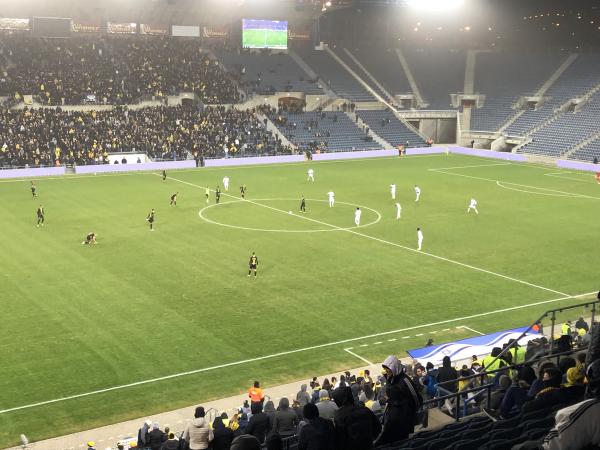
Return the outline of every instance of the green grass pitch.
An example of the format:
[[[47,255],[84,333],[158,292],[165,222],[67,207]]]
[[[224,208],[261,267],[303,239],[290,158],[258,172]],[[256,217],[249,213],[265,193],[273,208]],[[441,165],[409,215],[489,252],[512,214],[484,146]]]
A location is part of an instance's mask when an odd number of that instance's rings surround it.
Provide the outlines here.
[[[268,386],[361,365],[363,361],[343,350],[348,347],[370,361],[423,345],[426,339],[415,334],[449,330],[435,341],[473,335],[462,325],[484,333],[528,324],[547,309],[577,301],[569,299],[501,312],[491,312],[598,290],[596,269],[600,264],[600,253],[597,249],[600,190],[592,175],[456,155],[433,156],[174,171],[165,183],[156,173],[38,179],[38,198],[32,200],[27,180],[0,182],[2,271],[0,293],[4,319],[0,334],[0,447],[17,443],[20,432],[35,440],[216,399],[244,391],[256,378]],[[174,378],[23,409],[5,410],[179,373],[240,362],[245,362]],[[206,208],[204,186],[215,188],[226,174],[231,178],[230,196],[224,194],[220,205]],[[258,279],[247,279],[247,262],[253,250],[260,260]],[[397,183],[397,196],[403,207],[402,220],[395,220],[395,208],[389,192],[390,183]],[[362,223],[375,223],[352,230],[355,204],[365,206]],[[35,228],[35,210],[42,203],[46,211],[46,227]],[[151,207],[156,209],[156,232],[150,232],[145,218]],[[416,226],[424,229],[424,252],[416,253]],[[80,245],[89,231],[98,233],[98,246]],[[378,337],[333,343],[392,330],[377,347]],[[466,213],[471,196],[478,200],[480,215]],[[337,205],[330,210],[326,202],[328,191],[335,190]],[[307,196],[307,214],[298,212],[301,194]],[[239,185],[248,185],[247,201],[239,201]],[[314,167],[316,182],[306,182],[307,168]],[[414,202],[414,184],[422,188],[421,202]],[[179,191],[177,207],[169,207],[169,196]],[[437,324],[446,320],[472,316],[476,317]]]
[[[281,31],[262,29],[249,29],[243,31],[243,47],[252,48],[266,48],[287,49],[288,37],[287,31]]]

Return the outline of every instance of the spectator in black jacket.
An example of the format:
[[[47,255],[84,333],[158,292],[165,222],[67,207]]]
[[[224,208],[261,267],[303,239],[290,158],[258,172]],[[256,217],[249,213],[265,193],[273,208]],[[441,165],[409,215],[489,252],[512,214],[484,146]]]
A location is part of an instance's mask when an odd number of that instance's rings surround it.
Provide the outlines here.
[[[154,422],[151,430],[148,434],[146,445],[152,450],[161,450],[163,443],[167,440],[167,436],[160,428],[158,423]]]
[[[385,395],[387,399],[384,414],[383,429],[375,444],[380,445],[391,443],[407,438],[414,430],[417,413],[422,404],[422,399],[412,381],[404,372],[401,364],[396,357],[392,355],[387,357],[382,366],[385,371],[386,384],[385,389]]]
[[[270,422],[269,417],[262,410],[262,403],[258,402],[251,403],[251,416],[248,425],[246,429],[246,434],[250,434],[257,438],[260,443],[264,443],[266,436],[270,429]]]
[[[373,441],[379,434],[381,430],[381,425],[379,421],[372,411],[365,407],[361,406],[355,404],[350,387],[343,387],[335,390],[333,396],[335,402],[339,408],[334,415],[336,449],[341,450],[368,450],[373,448]]]
[[[303,414],[306,423],[301,429],[299,435],[299,439],[298,450],[334,450],[335,446],[335,430],[331,421],[319,417],[319,410],[315,404],[309,403],[303,407]]]
[[[226,428],[221,417],[216,417],[213,422],[213,431],[214,437],[211,446],[212,450],[229,450],[232,442],[234,438],[234,432],[230,428]]]
[[[161,450],[179,450],[180,446],[180,442],[175,437],[174,433],[169,433],[168,438],[164,443]]]
[[[437,384],[440,397],[448,394],[457,392],[457,382],[458,374],[455,368],[451,366],[451,361],[449,356],[444,356],[442,366],[438,371],[437,378]]]

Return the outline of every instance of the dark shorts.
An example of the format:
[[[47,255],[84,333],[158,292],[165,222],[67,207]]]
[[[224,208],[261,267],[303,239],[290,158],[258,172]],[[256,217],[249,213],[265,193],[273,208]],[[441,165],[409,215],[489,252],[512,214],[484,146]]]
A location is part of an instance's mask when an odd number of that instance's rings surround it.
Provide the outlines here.
[[[250,264],[249,267],[252,270],[256,270],[257,268],[257,264]]]

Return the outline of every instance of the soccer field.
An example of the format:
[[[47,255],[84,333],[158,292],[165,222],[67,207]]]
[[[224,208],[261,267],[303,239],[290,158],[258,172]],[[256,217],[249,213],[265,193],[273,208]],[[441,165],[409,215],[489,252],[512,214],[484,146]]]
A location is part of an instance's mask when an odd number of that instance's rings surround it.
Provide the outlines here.
[[[391,352],[402,356],[406,349],[422,346],[428,337],[415,335],[436,331],[436,343],[455,338],[526,325],[547,309],[581,301],[569,297],[598,291],[597,270],[600,260],[596,244],[600,219],[600,188],[590,174],[456,155],[426,156],[172,171],[166,181],[151,173],[38,179],[38,198],[32,200],[28,180],[0,181],[2,270],[1,302],[6,315],[0,333],[0,447],[17,444],[20,432],[34,440],[199,403],[244,391],[257,378],[265,387],[365,364],[345,348],[375,363]],[[205,202],[205,185],[214,189],[226,174],[231,180],[230,192],[223,192],[220,205]],[[403,207],[401,220],[396,220],[388,185],[397,183],[397,196]],[[248,260],[254,250],[259,258],[258,278],[247,278]],[[35,210],[42,203],[46,211],[46,227],[35,228]],[[80,245],[89,231],[98,233],[98,246]],[[151,233],[145,219],[151,207],[156,209],[155,231]],[[424,251],[416,252],[416,227],[424,231]],[[470,197],[477,198],[480,215],[466,214]],[[354,228],[354,208],[363,207],[361,227]],[[328,208],[327,191],[335,190],[336,206]],[[248,185],[247,201],[240,201],[239,185]],[[315,169],[315,183],[305,181],[308,167]],[[299,213],[301,194],[307,198],[307,213]],[[178,191],[178,206],[169,207],[169,196]],[[421,201],[415,203],[414,184],[422,187]]]
[[[284,31],[268,29],[245,29],[243,32],[243,47],[252,48],[264,48],[287,49],[287,38],[288,40],[287,30]]]

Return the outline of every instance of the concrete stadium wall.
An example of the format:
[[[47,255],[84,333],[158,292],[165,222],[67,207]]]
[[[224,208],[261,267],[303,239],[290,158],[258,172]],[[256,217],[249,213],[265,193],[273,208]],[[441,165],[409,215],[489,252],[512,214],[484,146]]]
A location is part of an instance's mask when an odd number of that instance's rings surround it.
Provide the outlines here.
[[[595,164],[575,161],[569,160],[556,160],[557,167],[561,168],[565,168],[579,170],[583,171],[600,172],[600,164]]]

